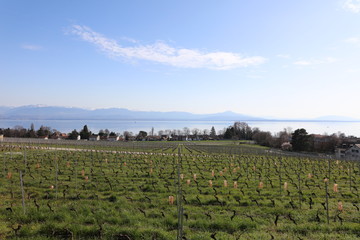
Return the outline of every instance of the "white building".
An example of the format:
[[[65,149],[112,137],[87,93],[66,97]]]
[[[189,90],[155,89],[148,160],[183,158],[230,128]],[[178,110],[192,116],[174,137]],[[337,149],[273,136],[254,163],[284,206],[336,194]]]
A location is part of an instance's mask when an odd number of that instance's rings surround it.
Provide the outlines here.
[[[119,141],[119,137],[117,136],[110,136],[106,139],[109,141],[114,142],[115,141]]]
[[[89,137],[89,141],[99,141],[100,140],[100,136],[98,135],[92,135]]]
[[[360,160],[360,144],[353,144],[347,147],[344,147],[336,148],[335,153],[336,157],[341,159],[354,160]]]
[[[354,160],[359,159],[360,159],[360,144],[355,144],[353,145],[345,151],[345,158],[348,159]]]
[[[336,157],[339,158],[344,159],[346,155],[345,156],[346,150],[345,148],[336,148],[335,153]]]

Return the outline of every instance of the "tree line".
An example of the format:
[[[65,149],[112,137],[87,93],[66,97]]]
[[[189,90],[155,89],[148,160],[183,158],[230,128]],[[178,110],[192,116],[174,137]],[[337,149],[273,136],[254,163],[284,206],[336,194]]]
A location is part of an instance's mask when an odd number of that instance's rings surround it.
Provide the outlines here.
[[[126,140],[146,140],[150,137],[156,136],[160,137],[165,136],[173,137],[180,136],[202,137],[196,139],[209,140],[250,140],[255,142],[260,145],[276,148],[281,148],[285,150],[317,152],[333,152],[335,149],[345,138],[345,134],[334,134],[320,137],[316,135],[310,134],[304,129],[298,129],[294,131],[289,128],[285,128],[284,130],[274,134],[268,131],[262,131],[256,127],[252,128],[245,122],[234,122],[234,124],[216,132],[215,128],[201,130],[196,128],[192,129],[185,127],[181,130],[177,129],[171,130],[159,130],[156,134],[153,127],[150,132],[141,131],[137,135],[125,130],[122,134],[111,132],[107,129],[94,133],[90,131],[86,124],[79,132],[75,128],[71,133],[64,134],[50,127],[42,126],[36,130],[33,123],[28,130],[20,125],[13,128],[0,129],[0,133],[6,137],[31,138],[41,138],[45,137],[52,138],[57,138],[62,136],[67,139],[89,139],[91,135],[95,134],[103,138],[114,136],[119,136]]]
[[[243,122],[236,122],[231,126],[225,129],[224,135],[224,139],[245,140],[251,140],[255,141],[259,145],[271,147],[276,148],[280,148],[284,150],[292,150],[298,152],[334,152],[337,146],[341,145],[341,144],[346,138],[345,134],[341,133],[328,135],[323,135],[309,134],[305,129],[301,128],[294,131],[289,128],[285,128],[284,130],[277,133],[273,134],[268,131],[262,131],[258,128],[251,128],[247,123]]]

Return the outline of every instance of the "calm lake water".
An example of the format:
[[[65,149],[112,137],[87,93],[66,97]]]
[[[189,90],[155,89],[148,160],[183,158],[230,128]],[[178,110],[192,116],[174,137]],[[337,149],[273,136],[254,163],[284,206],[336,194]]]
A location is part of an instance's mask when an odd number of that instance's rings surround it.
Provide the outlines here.
[[[48,126],[62,132],[68,133],[75,129],[79,131],[86,125],[88,126],[89,130],[95,133],[99,132],[99,130],[104,129],[118,133],[122,133],[125,131],[130,131],[136,134],[141,130],[150,132],[152,127],[154,128],[154,132],[156,133],[160,130],[171,130],[178,129],[182,130],[185,126],[190,129],[197,128],[201,130],[206,129],[210,130],[213,125],[215,127],[216,131],[221,130],[233,124],[233,121],[130,121],[108,120],[0,120],[0,128],[12,128],[16,126],[22,126],[25,128],[29,128],[33,122],[37,130],[41,125]],[[264,131],[270,131],[271,133],[275,133],[281,131],[285,128],[290,128],[293,130],[300,128],[306,129],[308,133],[323,134],[325,133],[330,134],[340,132],[344,133],[347,135],[360,136],[360,122],[320,122],[298,121],[246,121],[251,128],[257,127]]]

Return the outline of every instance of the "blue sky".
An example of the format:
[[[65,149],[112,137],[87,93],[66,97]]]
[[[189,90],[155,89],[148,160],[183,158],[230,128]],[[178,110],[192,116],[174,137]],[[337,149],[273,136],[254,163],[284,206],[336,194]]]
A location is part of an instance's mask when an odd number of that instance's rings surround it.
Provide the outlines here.
[[[0,0],[0,79],[1,83],[0,106],[17,106],[33,104],[91,108],[103,108],[116,107],[134,110],[171,111],[185,111],[195,113],[212,113],[230,111],[256,116],[282,118],[309,118],[327,115],[338,115],[360,118],[357,104],[360,99],[360,0],[303,0],[299,1],[279,0],[251,0],[217,1],[213,0],[151,1],[96,1]]]

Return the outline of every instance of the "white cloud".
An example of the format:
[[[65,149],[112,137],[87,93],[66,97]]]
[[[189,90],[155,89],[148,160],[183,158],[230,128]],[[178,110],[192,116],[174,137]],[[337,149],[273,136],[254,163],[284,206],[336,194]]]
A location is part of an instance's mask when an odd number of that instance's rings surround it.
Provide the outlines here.
[[[313,63],[311,61],[307,61],[301,60],[302,61],[297,61],[293,63],[296,65],[300,65],[305,66],[310,65]]]
[[[343,3],[343,8],[352,12],[356,13],[360,13],[360,0],[345,0]]]
[[[89,27],[77,25],[73,25],[68,32],[79,36],[84,40],[93,44],[98,47],[109,56],[116,57],[121,57],[129,59],[141,59],[183,68],[205,68],[223,70],[258,65],[263,63],[267,60],[262,56],[244,57],[239,54],[230,52],[202,52],[198,50],[182,48],[175,48],[161,41],[148,45],[139,45],[131,47],[122,47],[117,41],[107,38],[100,34],[91,30]]]
[[[34,51],[41,50],[42,48],[41,46],[37,45],[36,45],[25,44],[21,45],[21,48]]]
[[[360,38],[358,37],[353,37],[346,39],[345,42],[355,44],[359,44],[360,42]]]
[[[304,60],[300,60],[293,63],[293,64],[301,66],[307,66],[314,65],[325,64],[332,63],[337,61],[337,59],[330,57],[326,57],[328,58],[320,59]]]
[[[133,43],[137,43],[140,42],[132,38],[126,37],[121,37],[122,40]]]

